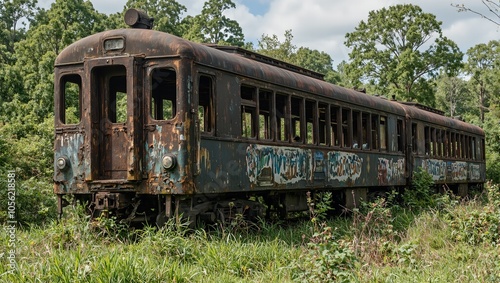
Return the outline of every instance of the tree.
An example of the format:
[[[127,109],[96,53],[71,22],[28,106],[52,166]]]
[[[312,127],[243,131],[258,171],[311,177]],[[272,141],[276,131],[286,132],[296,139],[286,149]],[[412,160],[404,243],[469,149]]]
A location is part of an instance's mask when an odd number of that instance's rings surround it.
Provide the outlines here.
[[[475,115],[476,107],[473,107],[473,103],[471,100],[471,95],[468,88],[467,83],[464,79],[458,77],[441,74],[437,80],[437,87],[436,98],[437,104],[441,110],[445,111],[445,115],[452,117],[458,117],[463,119],[465,115],[469,115],[471,112]]]
[[[205,43],[213,43],[225,45],[240,46],[244,46],[244,36],[241,28],[237,21],[229,19],[229,18],[223,15],[223,12],[228,9],[237,7],[231,0],[208,0],[204,5],[200,15],[193,17],[187,17],[182,21],[182,25],[185,29],[183,37],[189,40]]]
[[[453,6],[457,8],[459,13],[460,12],[471,12],[482,17],[498,26],[500,26],[500,1],[490,0],[481,0],[482,4],[485,6],[488,11],[487,12],[483,12],[469,8],[469,7],[465,6],[465,4],[450,4]],[[486,13],[488,12],[492,14],[491,16],[487,16]]]
[[[500,75],[500,41],[494,41],[489,42],[488,44],[479,44],[469,49],[467,53],[468,58],[464,68],[466,74],[470,75],[471,77],[470,83],[474,93],[476,94],[478,107],[480,112],[480,121],[484,123],[485,117],[485,112],[487,111],[492,98],[498,104],[500,98],[498,92],[500,92],[500,82],[497,80]],[[496,94],[496,97],[491,95]]]
[[[181,23],[181,17],[182,13],[187,11],[186,7],[180,4],[174,0],[129,0],[126,4],[124,12],[130,8],[138,8],[146,11],[149,16],[154,18],[154,25],[153,29],[173,34],[178,36],[182,36]]]
[[[334,83],[338,82],[339,80],[338,74],[333,69],[331,56],[326,53],[316,50],[312,50],[306,47],[301,47],[297,49],[295,45],[292,43],[293,37],[291,30],[286,30],[284,35],[286,39],[281,43],[276,35],[268,36],[270,35],[262,35],[261,39],[258,42],[258,48],[257,52],[264,55],[292,64],[320,73],[325,75],[325,80]]]
[[[0,0],[0,22],[3,24],[0,24],[0,33],[5,32],[4,37],[0,36],[0,44],[3,43],[7,48],[7,52],[14,53],[14,44],[22,39],[25,33],[24,28],[18,30],[18,24],[21,19],[26,18],[29,22],[33,18],[36,4],[37,0],[9,0],[11,1]],[[25,26],[24,22],[22,26]]]
[[[97,12],[93,7],[90,1],[78,0],[56,0],[47,11],[42,10],[36,17],[26,35],[25,39],[16,44],[16,55],[18,59],[15,66],[23,80],[23,92],[17,93],[16,97],[23,103],[31,103],[30,110],[35,112],[39,123],[49,114],[53,112],[53,66],[56,57],[62,49],[77,40],[96,32],[104,30],[104,23],[105,15]]]
[[[264,55],[271,57],[275,59],[290,63],[294,61],[296,46],[292,44],[293,35],[291,30],[286,30],[284,35],[286,39],[281,43],[277,35],[271,35],[273,36],[266,35],[262,35],[260,40],[258,42],[258,47],[257,52]]]
[[[345,71],[354,83],[359,84],[363,82],[373,84],[377,90],[388,96],[395,95],[399,100],[414,101],[433,106],[435,102],[434,98],[432,78],[436,77],[442,68],[451,74],[456,73],[461,66],[462,54],[455,43],[442,35],[441,22],[436,20],[434,15],[423,12],[419,6],[406,4],[393,6],[370,12],[367,21],[361,21],[354,32],[346,34],[346,46],[353,49],[349,55],[350,63],[346,65]]]

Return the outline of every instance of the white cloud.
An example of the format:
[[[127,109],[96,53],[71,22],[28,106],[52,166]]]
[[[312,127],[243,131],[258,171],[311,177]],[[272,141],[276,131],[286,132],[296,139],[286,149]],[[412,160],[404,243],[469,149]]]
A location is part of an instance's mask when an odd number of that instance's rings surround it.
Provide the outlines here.
[[[263,34],[276,35],[282,40],[286,30],[291,30],[294,37],[293,42],[298,47],[302,46],[323,51],[331,55],[334,60],[334,66],[338,65],[342,60],[347,60],[349,51],[344,45],[345,34],[354,30],[361,20],[367,20],[369,11],[376,10],[392,5],[410,3],[418,5],[422,8],[424,12],[434,14],[439,22],[441,20],[443,34],[455,42],[463,52],[474,45],[500,39],[500,31],[498,27],[484,19],[472,13],[459,13],[456,8],[452,7],[452,3],[463,4],[476,10],[487,12],[480,0],[421,0],[417,1],[403,0],[297,0],[259,0],[260,5],[268,4],[269,9],[261,15],[253,15],[250,11],[249,6],[254,5],[256,0],[232,0],[236,5],[236,9],[226,11],[226,15],[239,23],[243,30],[246,40],[256,43]],[[98,11],[109,14],[117,12],[122,10],[127,0],[113,0],[103,1],[91,0]],[[200,13],[206,0],[176,0],[187,8],[187,15],[195,15]],[[39,0],[40,7],[49,8],[53,0]]]

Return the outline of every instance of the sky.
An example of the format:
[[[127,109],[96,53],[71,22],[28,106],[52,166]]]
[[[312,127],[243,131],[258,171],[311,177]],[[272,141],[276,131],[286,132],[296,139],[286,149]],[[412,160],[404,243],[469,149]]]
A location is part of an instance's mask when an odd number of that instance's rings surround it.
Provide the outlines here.
[[[487,43],[491,40],[500,40],[500,27],[470,12],[459,12],[450,4],[463,4],[478,11],[489,13],[480,0],[416,0],[412,1],[398,0],[231,0],[236,4],[236,9],[227,10],[224,15],[239,22],[245,36],[245,41],[257,43],[264,33],[269,36],[276,35],[283,42],[285,30],[292,30],[293,39],[292,43],[298,47],[306,47],[328,53],[332,57],[334,68],[344,60],[348,61],[349,49],[344,45],[346,33],[352,32],[362,20],[367,21],[369,11],[376,10],[393,5],[410,3],[420,6],[424,12],[434,14],[438,21],[442,22],[441,28],[444,35],[454,41],[464,53],[470,48],[480,43]],[[95,9],[99,12],[109,14],[122,11],[127,0],[91,0]],[[200,14],[205,0],[176,0],[181,4],[187,7],[187,11],[183,16]],[[39,0],[39,6],[48,9],[53,0]]]

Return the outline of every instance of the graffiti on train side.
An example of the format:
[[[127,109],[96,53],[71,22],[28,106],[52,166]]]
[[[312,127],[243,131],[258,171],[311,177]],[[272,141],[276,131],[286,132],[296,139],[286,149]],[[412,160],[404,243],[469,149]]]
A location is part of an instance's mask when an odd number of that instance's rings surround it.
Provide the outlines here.
[[[470,164],[469,169],[469,176],[470,180],[474,181],[475,180],[480,180],[481,178],[480,169],[480,165],[476,164]]]
[[[447,169],[447,165],[445,161],[441,160],[431,159],[424,159],[426,160],[422,160],[422,166],[432,177],[434,181],[445,180],[446,173]]]
[[[466,180],[468,172],[467,167],[467,163],[465,162],[448,162],[449,166],[449,175],[453,181],[459,181]]]
[[[397,159],[397,160],[382,158],[378,158],[378,179],[379,185],[387,185],[392,182],[396,182],[399,180],[404,178],[405,172],[405,159]]]
[[[286,184],[293,184],[302,181],[309,180],[311,176],[312,160],[312,154],[310,150],[285,147],[279,147],[256,145],[248,145],[246,152],[247,174],[251,183],[259,185]]]
[[[356,154],[344,152],[328,152],[328,169],[329,179],[344,182],[349,180],[354,181],[360,177],[362,171],[363,159]]]

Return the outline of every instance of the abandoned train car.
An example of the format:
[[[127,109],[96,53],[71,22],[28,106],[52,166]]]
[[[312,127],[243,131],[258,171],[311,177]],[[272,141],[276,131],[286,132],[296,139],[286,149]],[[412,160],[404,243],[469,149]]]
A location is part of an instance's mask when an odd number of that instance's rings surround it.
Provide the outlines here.
[[[417,167],[425,167],[437,182],[448,185],[463,193],[472,185],[481,185],[485,179],[484,132],[478,127],[446,117],[435,111],[416,104],[406,104],[369,95],[325,82],[320,74],[235,47],[196,44],[169,34],[149,29],[147,16],[133,8],[125,14],[133,28],[113,30],[95,34],[75,42],[60,53],[55,62],[55,159],[54,190],[58,197],[61,214],[65,195],[71,194],[78,200],[86,201],[94,212],[110,211],[128,220],[164,222],[167,218],[180,215],[196,220],[208,221],[225,220],[235,213],[242,213],[250,217],[263,216],[266,207],[254,198],[261,197],[269,207],[284,213],[308,209],[305,192],[329,190],[336,192],[342,205],[352,207],[370,192],[409,186],[413,170]]]

